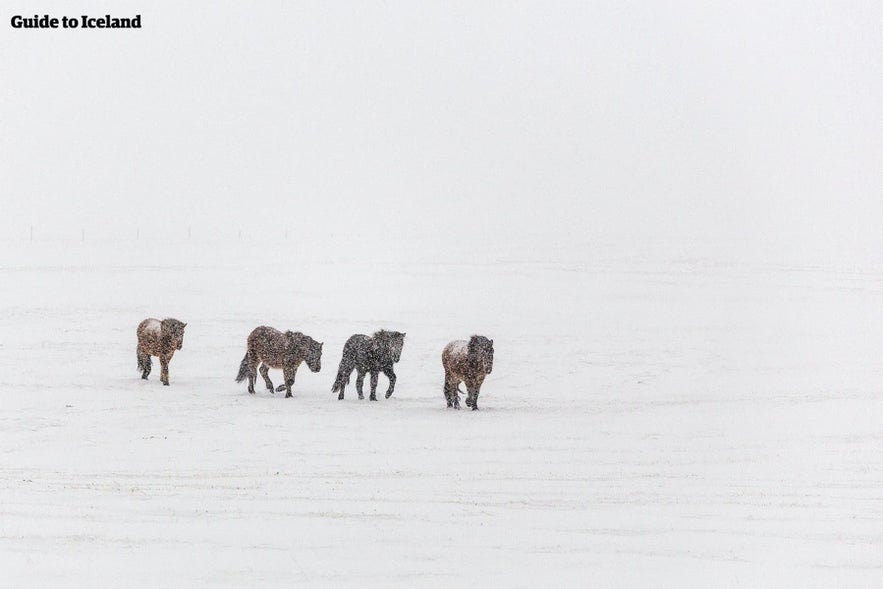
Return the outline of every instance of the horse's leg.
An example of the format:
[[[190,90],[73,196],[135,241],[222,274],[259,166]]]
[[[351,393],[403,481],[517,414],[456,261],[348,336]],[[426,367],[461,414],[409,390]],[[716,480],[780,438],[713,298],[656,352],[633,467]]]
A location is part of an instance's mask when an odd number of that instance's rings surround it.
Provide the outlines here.
[[[161,354],[160,359],[161,370],[160,379],[163,385],[169,386],[169,376],[168,372],[169,362],[172,356],[162,355]]]
[[[141,352],[142,354],[141,358],[142,368],[143,366],[142,379],[147,380],[152,368],[152,363],[150,354]]]
[[[265,363],[261,363],[259,370],[265,382],[267,389],[272,393],[274,393],[274,388],[268,374],[269,368]]]
[[[370,373],[370,394],[369,398],[372,402],[377,400],[376,395],[376,390],[378,382],[378,372],[373,369]]]
[[[451,374],[446,374],[446,380],[445,384],[446,390],[446,396],[448,403],[448,407],[452,407],[456,409],[460,409],[458,389],[460,379]]]
[[[474,398],[475,382],[470,380],[468,381],[464,381],[467,391],[467,396],[465,402],[466,406],[471,407],[473,406]]]
[[[471,406],[473,411],[478,409],[478,399],[480,391],[484,378],[483,376],[479,376],[473,385],[472,404]]]
[[[467,396],[465,404],[475,410],[478,408],[477,403],[478,385],[473,381],[466,381],[467,392]]]
[[[393,370],[392,366],[389,367],[382,370],[389,380],[389,387],[385,395],[385,398],[390,398],[394,391],[395,384],[396,380],[396,376]]]
[[[361,368],[357,368],[358,372],[356,382],[356,387],[359,400],[364,399],[363,389],[363,385],[365,376],[365,372]]]
[[[250,350],[248,352],[248,365],[247,363],[248,371],[248,392],[251,394],[255,394],[254,386],[257,374],[257,369],[259,361],[257,354]]]
[[[297,367],[289,368],[291,367],[285,367],[283,370],[283,375],[285,382],[286,398],[292,397],[292,387],[294,383]]]

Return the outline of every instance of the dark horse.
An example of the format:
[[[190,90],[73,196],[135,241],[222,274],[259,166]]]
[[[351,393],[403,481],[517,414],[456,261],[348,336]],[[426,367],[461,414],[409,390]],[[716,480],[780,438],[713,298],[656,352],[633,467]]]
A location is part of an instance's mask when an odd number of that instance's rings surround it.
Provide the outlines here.
[[[486,376],[491,373],[493,366],[493,340],[483,336],[473,335],[468,342],[464,340],[453,341],[446,345],[442,353],[442,362],[445,372],[444,393],[448,407],[460,408],[459,401],[459,382],[465,382],[467,389],[466,405],[471,406],[473,410],[478,410],[478,398],[481,386]]]
[[[168,365],[176,350],[182,350],[184,331],[187,324],[172,318],[160,320],[152,318],[148,318],[141,322],[137,329],[137,345],[136,352],[138,369],[142,372],[142,379],[147,379],[152,367],[151,356],[159,356],[161,368],[160,379],[163,385],[169,386]]]
[[[336,379],[332,388],[332,392],[339,392],[338,400],[344,399],[344,390],[354,369],[358,371],[356,382],[356,387],[359,399],[363,399],[363,384],[366,371],[371,374],[370,388],[370,400],[376,401],[376,392],[379,372],[383,372],[389,380],[389,387],[385,395],[388,399],[393,393],[396,380],[396,376],[393,370],[393,365],[400,360],[405,334],[399,332],[382,330],[374,333],[372,337],[361,334],[357,334],[350,337],[345,344],[342,357]]]
[[[310,337],[299,332],[287,331],[283,333],[271,327],[262,326],[253,330],[247,340],[247,352],[241,363],[236,382],[240,382],[249,377],[248,393],[255,394],[254,385],[257,374],[258,364],[261,364],[260,371],[268,390],[273,394],[274,388],[268,374],[269,368],[282,368],[285,383],[276,388],[276,392],[286,391],[286,398],[292,397],[291,388],[294,382],[296,372],[301,362],[305,361],[310,370],[316,374],[321,368],[322,343],[316,341]]]

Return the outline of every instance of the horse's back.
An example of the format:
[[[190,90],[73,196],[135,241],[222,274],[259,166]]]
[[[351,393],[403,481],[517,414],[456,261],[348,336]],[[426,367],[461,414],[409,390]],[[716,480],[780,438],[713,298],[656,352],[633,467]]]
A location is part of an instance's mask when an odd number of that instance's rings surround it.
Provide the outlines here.
[[[442,363],[446,370],[450,370],[454,369],[456,364],[466,359],[468,355],[468,342],[464,340],[455,340],[448,343],[443,350],[442,355]]]
[[[160,337],[162,324],[160,320],[153,318],[147,318],[140,323],[137,329],[138,338],[141,339],[146,336],[158,339]]]
[[[153,318],[149,318],[142,321],[136,330],[139,354],[144,353],[155,355],[159,355],[159,349],[162,333],[162,324],[160,320]]]
[[[362,349],[370,342],[371,338],[364,334],[354,334],[345,342],[344,349]]]
[[[288,347],[288,341],[285,335],[280,331],[274,328],[267,326],[261,326],[254,329],[249,335],[247,341],[247,347],[248,351],[256,355],[260,361],[275,368],[281,367],[283,363],[286,351]]]
[[[275,339],[282,338],[283,334],[277,329],[267,326],[259,326],[250,333],[247,339],[249,347],[265,342],[271,341]]]
[[[368,360],[368,352],[371,346],[371,338],[364,334],[354,334],[348,338],[344,345],[343,352],[343,357],[348,359],[364,369]]]

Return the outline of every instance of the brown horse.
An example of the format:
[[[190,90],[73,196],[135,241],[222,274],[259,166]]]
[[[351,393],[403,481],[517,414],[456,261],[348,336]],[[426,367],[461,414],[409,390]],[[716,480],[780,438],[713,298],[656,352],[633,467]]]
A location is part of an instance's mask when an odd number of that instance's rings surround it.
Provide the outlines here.
[[[317,373],[321,368],[322,343],[316,341],[310,337],[299,332],[287,331],[283,333],[271,327],[262,326],[253,330],[247,340],[247,352],[241,363],[236,382],[240,382],[249,377],[248,393],[255,394],[254,383],[256,379],[258,364],[261,364],[260,371],[268,390],[273,394],[274,388],[268,374],[269,368],[283,369],[284,384],[274,390],[278,392],[286,390],[286,398],[292,397],[291,388],[294,382],[296,372],[301,362],[305,361],[312,372]]]
[[[137,347],[136,352],[138,369],[142,371],[142,379],[147,379],[151,369],[151,355],[159,357],[161,368],[160,380],[164,385],[169,386],[168,365],[176,350],[182,350],[184,331],[187,324],[173,318],[168,318],[161,321],[150,317],[141,322],[137,329]]]
[[[486,376],[491,373],[493,366],[493,340],[482,336],[473,335],[468,342],[464,340],[453,341],[446,345],[442,353],[442,362],[445,372],[444,393],[448,407],[460,408],[459,401],[459,382],[465,382],[467,389],[466,405],[471,406],[473,410],[478,410],[478,398],[481,386]]]

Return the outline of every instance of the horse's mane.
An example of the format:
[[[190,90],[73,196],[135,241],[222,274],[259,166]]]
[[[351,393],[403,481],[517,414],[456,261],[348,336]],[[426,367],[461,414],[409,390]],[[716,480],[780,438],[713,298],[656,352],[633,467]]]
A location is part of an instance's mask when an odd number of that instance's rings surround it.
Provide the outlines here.
[[[405,334],[400,332],[384,330],[383,329],[374,333],[372,337],[374,353],[379,355],[384,362],[389,361],[395,362],[395,357],[401,353],[401,348]],[[400,343],[397,345],[397,339]]]
[[[472,335],[468,343],[468,348],[470,352],[475,351],[479,348],[487,349],[492,347],[492,340],[484,336],[478,335]]]
[[[490,374],[493,363],[493,340],[484,336],[474,335],[470,337],[467,350],[467,357],[472,361],[480,361],[486,374]]]
[[[374,332],[372,337],[377,340],[384,341],[388,341],[394,339],[398,337],[402,337],[405,335],[403,333],[381,329],[381,330]]]
[[[321,345],[321,343],[309,336],[299,332],[286,331],[285,335],[290,341],[294,341],[297,346],[302,345],[310,349],[314,348]]]
[[[166,318],[161,321],[161,330],[165,332],[178,331],[182,331],[187,324],[183,322],[174,318]]]

